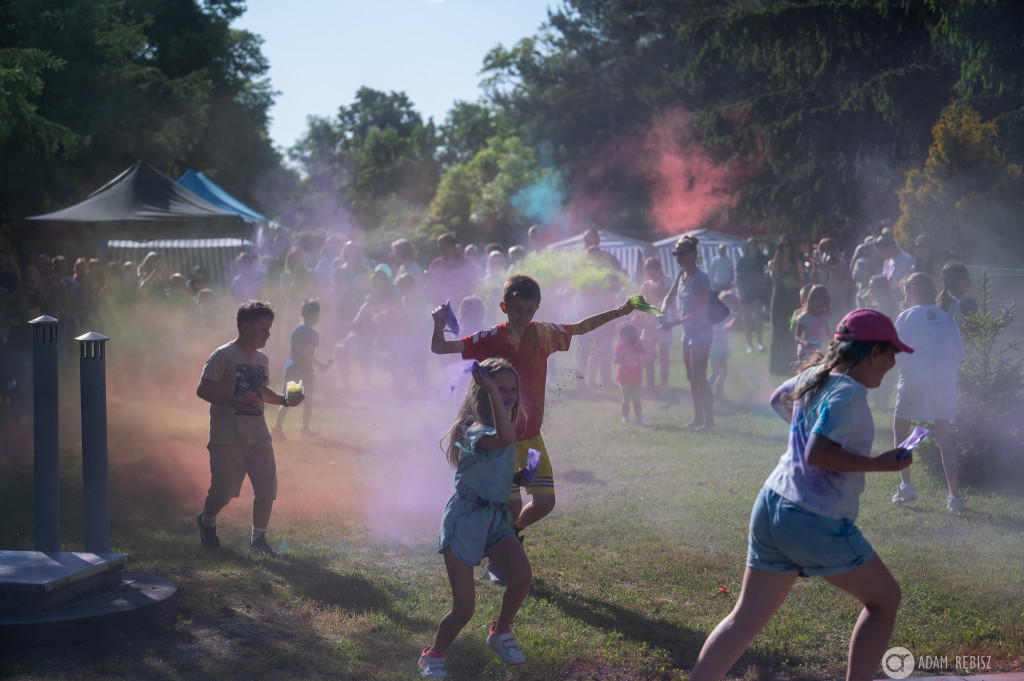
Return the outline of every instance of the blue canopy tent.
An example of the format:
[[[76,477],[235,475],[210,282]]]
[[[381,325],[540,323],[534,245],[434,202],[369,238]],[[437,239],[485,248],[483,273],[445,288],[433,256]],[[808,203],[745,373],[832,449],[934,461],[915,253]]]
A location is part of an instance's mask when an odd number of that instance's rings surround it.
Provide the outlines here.
[[[269,219],[250,208],[232,196],[221,187],[201,173],[190,169],[177,180],[177,184],[187,189],[226,212],[232,213],[250,221],[262,223],[270,223]]]

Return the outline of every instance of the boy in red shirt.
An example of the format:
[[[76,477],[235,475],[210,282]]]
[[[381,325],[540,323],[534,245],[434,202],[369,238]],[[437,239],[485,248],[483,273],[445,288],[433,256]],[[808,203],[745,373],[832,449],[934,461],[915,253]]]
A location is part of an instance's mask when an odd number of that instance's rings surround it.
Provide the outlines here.
[[[532,498],[526,506],[522,504],[520,487],[513,485],[509,506],[513,519],[512,529],[518,537],[526,527],[540,520],[554,509],[555,501],[552,467],[540,433],[543,419],[547,369],[547,357],[555,352],[568,350],[572,337],[587,333],[613,320],[628,314],[634,309],[628,300],[622,306],[594,315],[574,324],[560,324],[532,321],[542,299],[539,284],[528,275],[514,275],[505,282],[500,308],[508,318],[507,322],[462,338],[449,340],[443,338],[447,312],[443,305],[433,311],[434,328],[430,348],[436,354],[461,353],[463,359],[480,361],[494,357],[506,358],[519,374],[520,416],[516,423],[516,469],[524,468],[529,448],[536,449],[541,455],[536,477],[526,491]]]

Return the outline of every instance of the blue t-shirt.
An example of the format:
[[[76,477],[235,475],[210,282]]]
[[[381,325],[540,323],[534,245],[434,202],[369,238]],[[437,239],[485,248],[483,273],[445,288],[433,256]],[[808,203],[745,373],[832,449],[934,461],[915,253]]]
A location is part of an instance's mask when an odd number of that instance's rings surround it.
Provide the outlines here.
[[[864,472],[842,472],[826,470],[809,464],[806,459],[807,442],[812,433],[823,436],[839,444],[846,450],[870,457],[874,434],[873,420],[867,400],[867,387],[848,376],[830,375],[825,384],[816,394],[793,405],[793,414],[787,450],[765,484],[781,496],[808,511],[831,518],[855,520],[859,511],[859,498],[865,488]],[[785,382],[781,388],[791,394],[818,371],[820,367],[811,367]]]
[[[290,342],[290,353],[284,368],[302,372],[309,372],[313,370],[312,363],[305,360],[306,349],[310,347],[314,348],[318,347],[319,339],[318,333],[310,326],[306,324],[300,324],[293,329]]]
[[[495,450],[480,448],[477,444],[482,437],[496,434],[495,428],[472,422],[468,427],[464,427],[464,434],[460,440],[461,454],[455,476],[455,483],[465,485],[481,498],[496,503],[507,503],[511,489],[515,463],[515,446],[512,442],[503,449]]]

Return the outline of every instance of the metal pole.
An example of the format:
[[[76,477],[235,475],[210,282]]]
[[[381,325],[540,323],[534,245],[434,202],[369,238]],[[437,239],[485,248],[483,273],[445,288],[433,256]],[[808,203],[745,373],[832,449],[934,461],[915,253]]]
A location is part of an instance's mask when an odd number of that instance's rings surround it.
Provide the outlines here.
[[[60,552],[60,494],[58,394],[58,349],[57,334],[58,320],[48,316],[42,316],[30,321],[33,337],[33,391],[35,522],[35,550],[42,552]]]
[[[82,423],[82,460],[85,551],[92,553],[110,553],[110,547],[107,430],[105,364],[105,342],[110,339],[94,331],[76,338],[80,343],[81,409]]]

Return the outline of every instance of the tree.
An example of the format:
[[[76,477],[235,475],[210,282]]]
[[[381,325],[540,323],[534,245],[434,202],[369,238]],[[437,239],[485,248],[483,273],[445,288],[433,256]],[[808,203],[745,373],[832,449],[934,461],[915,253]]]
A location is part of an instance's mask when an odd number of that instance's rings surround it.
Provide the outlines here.
[[[762,170],[740,193],[738,209],[748,220],[773,222],[775,227],[808,239],[823,233],[853,236],[864,224],[895,216],[897,209],[892,190],[927,147],[926,130],[946,100],[955,77],[950,66],[933,47],[931,31],[937,20],[934,13],[919,4],[890,0],[872,3],[851,1],[835,2],[747,4],[686,27],[680,35],[695,46],[696,52],[685,68],[686,82],[702,104],[699,125],[704,142],[733,160],[753,163]]]
[[[307,185],[321,189],[331,187],[365,230],[371,230],[387,220],[389,211],[406,212],[399,205],[425,207],[432,197],[438,181],[439,165],[436,159],[437,136],[432,122],[424,123],[404,93],[385,93],[364,87],[358,91],[352,105],[340,108],[336,119],[313,118],[309,120],[310,129],[292,150],[292,156],[307,174]]]
[[[495,137],[469,161],[448,168],[443,175],[430,207],[428,224],[442,224],[463,240],[480,243],[493,241],[512,244],[525,241],[526,230],[535,218],[517,198],[523,192],[542,180],[543,175],[538,168],[536,153],[516,137]]]
[[[13,220],[62,206],[82,197],[141,157],[172,176],[191,166],[211,174],[246,201],[258,177],[278,167],[280,160],[267,139],[266,114],[273,94],[263,76],[267,68],[255,36],[229,29],[229,23],[245,9],[241,0],[85,0],[0,0],[0,64],[5,114],[0,137],[4,161],[0,168],[0,219]]]
[[[950,250],[964,261],[1017,266],[1024,255],[1021,227],[1024,223],[1024,176],[1019,165],[1005,163],[997,143],[999,128],[992,122],[982,122],[980,115],[972,106],[954,103],[945,109],[932,129],[934,139],[923,167],[908,172],[905,186],[899,193],[901,213],[896,229],[898,237],[909,244],[917,234],[926,233],[934,235],[943,248]]]

